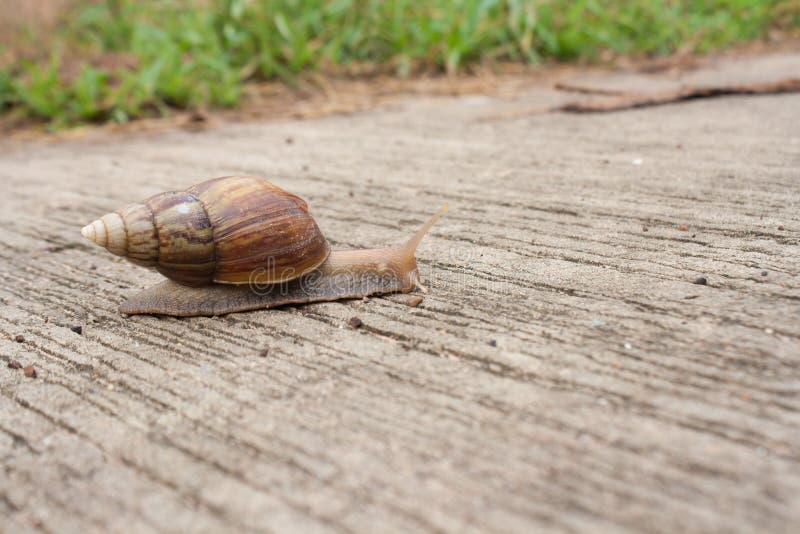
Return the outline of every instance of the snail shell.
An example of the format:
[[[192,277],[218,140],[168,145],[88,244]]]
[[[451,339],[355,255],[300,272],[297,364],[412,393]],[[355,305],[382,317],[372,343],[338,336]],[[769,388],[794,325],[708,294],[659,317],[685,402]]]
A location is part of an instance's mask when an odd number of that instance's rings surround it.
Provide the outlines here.
[[[325,261],[330,252],[328,244],[302,199],[263,180],[247,176],[229,176],[205,181],[183,191],[162,193],[103,216],[82,229],[83,236],[113,253],[139,265],[152,267],[171,280],[187,286],[204,286],[212,283],[233,284],[247,284],[256,268],[262,283],[277,283],[292,280],[315,269]]]

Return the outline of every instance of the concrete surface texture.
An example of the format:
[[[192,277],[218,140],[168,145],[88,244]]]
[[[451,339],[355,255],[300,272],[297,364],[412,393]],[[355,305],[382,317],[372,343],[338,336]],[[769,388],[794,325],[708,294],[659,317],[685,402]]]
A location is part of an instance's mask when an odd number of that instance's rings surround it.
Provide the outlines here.
[[[724,98],[601,115],[527,114],[493,121],[487,118],[571,98],[534,84],[514,101],[484,96],[417,98],[390,109],[310,120],[230,124],[206,131],[54,142],[0,143],[0,458],[0,531],[102,532],[495,531],[797,532],[800,512],[800,95]],[[128,295],[161,279],[81,240],[79,229],[98,216],[136,200],[226,173],[259,175],[303,197],[335,248],[368,247],[401,242],[445,201],[451,208],[421,245],[417,258],[431,291],[416,308],[402,295],[191,319],[121,316],[116,308]],[[746,78],[779,78],[800,70],[800,53],[723,63],[683,76],[711,83],[741,71]],[[579,80],[609,86],[663,87],[676,81],[658,74],[619,74]]]

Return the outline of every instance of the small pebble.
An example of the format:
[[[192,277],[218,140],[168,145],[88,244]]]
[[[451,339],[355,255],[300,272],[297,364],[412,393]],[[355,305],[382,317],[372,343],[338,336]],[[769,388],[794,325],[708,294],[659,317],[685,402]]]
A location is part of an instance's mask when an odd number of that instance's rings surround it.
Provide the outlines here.
[[[780,225],[782,226],[778,226],[777,228],[779,231],[783,231],[785,230],[784,226]]]
[[[488,345],[492,347],[496,347],[497,345],[497,341],[493,339],[488,341]]]
[[[628,350],[632,349],[632,345],[629,343],[625,343],[624,346],[624,348]]]
[[[646,226],[643,226],[642,229],[643,232],[648,232],[649,230],[650,229]]]
[[[695,279],[693,283],[699,285],[707,285],[707,279],[704,277],[697,277],[699,278]]]
[[[766,276],[768,275],[768,271],[764,270],[760,272],[761,276]]]
[[[678,230],[681,231],[688,231],[688,227],[685,225],[682,224],[678,226]]]
[[[77,325],[70,327],[70,330],[75,333],[79,335],[82,335],[82,326],[80,325]]]
[[[360,318],[356,317],[352,317],[348,320],[347,324],[351,327],[355,329],[361,328],[363,326],[363,322]]]
[[[422,296],[415,295],[408,298],[406,302],[407,305],[411,307],[416,307],[420,305],[423,301],[424,300]]]
[[[22,366],[18,361],[14,360],[10,360],[7,364],[8,368],[17,370],[22,368]]]
[[[14,340],[18,343],[23,343],[25,340],[24,336],[20,334],[19,334],[15,336]]]
[[[644,161],[640,158],[635,158],[637,159],[632,160],[632,164],[637,166],[642,164],[643,162]]]
[[[29,378],[33,378],[33,379],[37,378],[37,373],[33,365],[29,365],[24,367],[23,371],[25,376]]]
[[[774,332],[775,331],[771,328],[765,328],[764,331],[767,334],[773,334]]]
[[[269,353],[269,347],[266,347],[262,349],[259,354],[260,357],[267,357]]]
[[[287,137],[285,140],[286,144],[288,144],[290,145],[294,143],[294,139],[291,137]]]

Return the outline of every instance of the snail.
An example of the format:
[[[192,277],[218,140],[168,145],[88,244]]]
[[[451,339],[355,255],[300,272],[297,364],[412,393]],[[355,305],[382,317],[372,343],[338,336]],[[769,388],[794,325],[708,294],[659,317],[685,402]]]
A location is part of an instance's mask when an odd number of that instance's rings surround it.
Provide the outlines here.
[[[161,193],[103,216],[80,230],[84,237],[111,252],[141,266],[153,268],[168,279],[133,296],[120,305],[120,312],[127,314],[152,314],[182,316],[213,315],[293,304],[365,297],[369,295],[411,291],[420,285],[415,253],[418,244],[446,209],[446,204],[416,233],[402,245],[386,248],[332,251],[302,199],[264,180],[248,176],[227,176],[198,183],[183,191]]]

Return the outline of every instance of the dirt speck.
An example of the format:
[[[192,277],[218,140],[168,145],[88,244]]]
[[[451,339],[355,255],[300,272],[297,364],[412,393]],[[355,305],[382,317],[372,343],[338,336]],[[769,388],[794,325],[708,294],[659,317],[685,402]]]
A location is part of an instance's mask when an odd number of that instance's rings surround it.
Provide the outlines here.
[[[14,341],[18,343],[22,343],[25,341],[25,337],[23,335],[19,334],[18,334],[14,337]]]
[[[293,137],[286,137],[285,142],[286,144],[290,145],[294,143],[294,141]]]
[[[25,376],[33,379],[37,378],[37,373],[33,365],[28,365],[24,367],[23,371]]]
[[[678,230],[681,231],[688,231],[688,227],[686,225],[682,224],[678,226]]]
[[[762,270],[760,274],[763,277],[768,275],[768,271],[764,270]]]
[[[695,279],[693,283],[699,285],[707,285],[708,282],[706,278],[704,277],[699,277]]]
[[[347,324],[351,327],[355,329],[361,328],[363,326],[363,322],[360,318],[356,317],[352,317],[348,320]]]
[[[643,226],[642,228],[642,232],[648,232],[649,230],[649,228],[647,226]]]
[[[18,361],[14,360],[10,360],[9,362],[8,360],[7,366],[8,368],[17,370],[22,368],[22,366]]]
[[[265,347],[259,352],[259,356],[263,358],[267,357],[269,354],[269,346]]]
[[[777,230],[782,231],[786,230],[785,229],[785,227],[781,225],[777,227]]]
[[[191,122],[200,123],[209,121],[210,117],[206,109],[200,108],[195,108],[189,113],[188,120]]]
[[[410,297],[409,297],[406,302],[407,305],[411,307],[416,307],[423,302],[424,298],[421,296],[415,295]]]
[[[184,119],[183,126],[186,130],[193,131],[200,131],[210,126],[212,117],[207,110],[200,108],[196,108],[189,113]]]
[[[492,339],[488,341],[488,345],[492,347],[496,347],[497,345],[497,341],[493,339]]]
[[[82,335],[83,331],[83,327],[80,325],[75,325],[70,327],[70,330],[75,333],[79,335]]]

